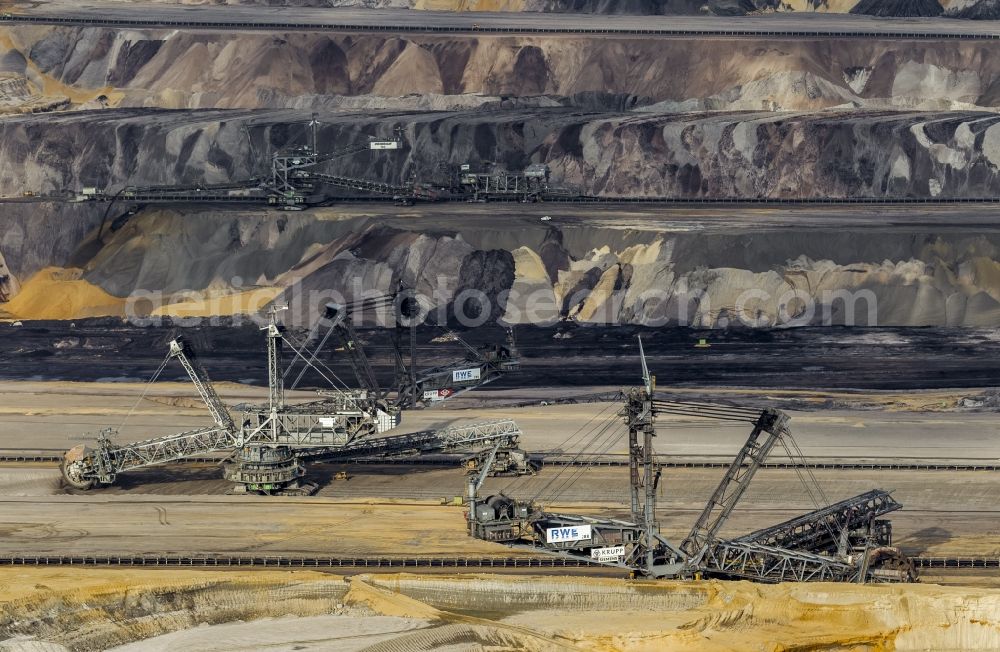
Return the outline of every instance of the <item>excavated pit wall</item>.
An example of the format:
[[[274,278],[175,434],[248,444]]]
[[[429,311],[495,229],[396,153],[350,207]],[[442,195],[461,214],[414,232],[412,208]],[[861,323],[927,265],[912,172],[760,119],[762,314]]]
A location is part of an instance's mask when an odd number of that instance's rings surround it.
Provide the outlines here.
[[[347,580],[311,572],[123,570],[9,569],[12,594],[0,601],[0,632],[6,649],[97,650],[133,642],[149,647],[169,645],[165,633],[200,627],[202,646],[213,650],[258,640],[274,646],[350,640],[349,632],[315,628],[323,622],[336,629],[338,621],[312,621],[309,616],[343,615],[340,625],[376,614],[398,618],[394,633],[365,650],[434,650],[450,644],[472,643],[538,651],[559,649],[656,650],[748,649],[748,645],[787,650],[991,650],[1000,645],[1000,596],[986,588],[923,585],[876,586],[812,583],[769,586],[737,582],[664,582],[551,577],[360,575]],[[238,635],[235,630],[213,629],[213,625],[243,621],[238,638],[213,639],[212,633]],[[284,620],[278,629],[273,617],[300,617],[298,631]]]
[[[36,585],[32,596],[0,605],[0,639],[10,637],[7,643],[0,643],[0,649],[33,649],[31,643],[25,642],[18,647],[17,639],[47,641],[73,651],[99,650],[192,627],[243,620],[288,616],[307,616],[337,613],[343,610],[344,597],[349,587],[340,576],[327,579],[311,574],[299,583],[291,573],[264,573],[238,574],[202,573],[203,579],[197,578],[198,570],[181,577],[170,572],[136,573],[121,571],[118,580],[105,574],[95,588],[87,577],[80,578],[79,588],[51,589],[43,583]]]
[[[714,592],[709,586],[695,583],[675,583],[666,591],[654,583],[640,582],[611,582],[604,580],[536,578],[529,582],[494,576],[472,576],[468,578],[447,577],[442,579],[407,575],[391,575],[386,577],[366,576],[362,579],[370,585],[409,597],[443,610],[477,613],[513,613],[533,609],[554,609],[604,611],[682,611],[707,606]]]
[[[444,610],[467,610],[507,616],[500,621],[513,626],[532,626],[578,641],[603,641],[613,649],[653,650],[746,649],[815,650],[989,650],[1000,646],[1000,597],[993,592],[925,586],[869,586],[793,583],[771,586],[718,582],[692,583],[623,582],[545,578],[508,579],[456,578],[421,578],[405,576],[371,576],[362,578],[372,586],[399,593]]]
[[[997,106],[1000,101],[1000,41],[739,38],[741,39],[543,36],[337,34],[309,32],[267,33],[22,26],[0,29],[0,73],[25,76],[37,86],[75,97],[77,103],[103,96],[120,106],[179,108],[336,108],[349,96],[367,96],[372,107],[393,108],[395,97],[418,94],[443,107],[465,93],[502,98],[540,96],[564,98],[583,93],[609,93],[642,104],[659,101],[666,110],[814,110],[829,107],[938,110]]]
[[[858,197],[915,198],[990,197],[996,194],[1000,164],[1000,115],[986,112],[720,113],[591,112],[562,107],[476,112],[321,112],[320,149],[325,152],[400,132],[405,142],[403,150],[353,155],[330,160],[323,172],[404,185],[411,180],[447,184],[451,178],[441,164],[485,169],[491,161],[517,171],[532,163],[548,163],[553,184],[571,192],[612,197],[644,196],[711,199],[737,197],[791,199]],[[25,192],[62,196],[92,185],[112,193],[128,186],[191,186],[248,180],[269,173],[267,151],[307,142],[305,123],[311,114],[299,111],[176,111],[120,109],[8,118],[0,122],[0,195],[17,196]],[[252,122],[249,139],[242,128]]]
[[[684,324],[707,327],[738,326],[734,306],[746,291],[764,291],[766,296],[748,303],[742,324],[759,309],[760,326],[794,323],[915,326],[988,327],[1000,320],[1000,234],[994,229],[950,229],[922,226],[855,230],[815,225],[805,227],[672,230],[669,219],[637,217],[634,213],[603,215],[600,221],[583,209],[536,207],[526,214],[506,213],[497,224],[481,206],[458,205],[416,214],[396,210],[352,215],[328,208],[299,213],[268,211],[177,211],[151,208],[101,223],[101,213],[82,203],[73,218],[57,209],[35,229],[25,228],[35,206],[16,219],[1,217],[8,225],[0,250],[21,293],[0,308],[21,319],[36,318],[53,303],[53,284],[37,284],[52,269],[80,269],[73,278],[96,290],[113,315],[171,311],[163,306],[183,309],[196,296],[232,295],[255,287],[268,290],[257,311],[273,300],[289,304],[294,325],[311,324],[323,299],[394,291],[400,282],[428,297],[436,321],[454,316],[454,300],[463,290],[480,291],[493,301],[491,319],[515,323],[554,324],[566,318],[583,323]],[[842,293],[858,293],[852,318]],[[231,302],[206,307],[226,305],[222,315],[251,307]],[[812,301],[812,316],[805,316],[796,301]],[[550,209],[557,217],[545,223],[537,217]],[[68,312],[48,317],[71,319],[85,315]],[[155,307],[134,299],[153,295]]]
[[[20,204],[7,204],[0,207],[0,276],[7,274],[18,280],[25,280],[39,270],[51,266],[72,266],[77,262],[73,257],[90,234],[97,234],[106,207],[96,204],[72,204],[24,203]]]

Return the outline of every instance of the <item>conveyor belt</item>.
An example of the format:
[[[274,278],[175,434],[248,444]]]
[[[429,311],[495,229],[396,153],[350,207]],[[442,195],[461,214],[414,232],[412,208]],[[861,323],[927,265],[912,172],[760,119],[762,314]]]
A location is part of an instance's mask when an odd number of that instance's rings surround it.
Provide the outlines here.
[[[126,555],[55,555],[15,554],[0,556],[0,566],[140,566],[163,567],[242,567],[263,569],[281,567],[328,568],[451,568],[502,569],[576,567],[607,568],[584,559],[556,557],[303,557],[220,554],[216,555],[172,555],[168,554]],[[1000,557],[912,557],[916,568],[959,569],[1000,569]]]
[[[1000,462],[926,461],[911,460],[885,461],[813,461],[803,464],[790,461],[768,461],[761,466],[765,469],[801,469],[862,471],[869,470],[892,471],[924,471],[991,472],[1000,471]],[[540,459],[545,466],[592,466],[623,467],[629,464],[627,455],[602,455],[584,461],[576,460],[567,455],[534,454],[534,459]],[[350,463],[366,465],[453,466],[459,457],[441,454],[427,457],[398,459],[379,457],[355,459]],[[56,465],[62,461],[62,451],[0,451],[0,465],[15,466],[28,463]],[[684,460],[664,460],[659,465],[665,468],[724,468],[729,466],[730,461],[700,459]],[[220,463],[225,456],[209,457],[200,456],[188,458],[179,463]]]
[[[176,11],[170,16],[162,11],[144,16],[128,8],[114,8],[113,12],[86,11],[59,13],[22,13],[4,16],[0,23],[134,28],[187,29],[225,31],[300,31],[356,33],[507,34],[530,34],[614,36],[645,36],[663,38],[784,38],[946,40],[998,40],[1000,34],[972,21],[937,19],[883,20],[876,24],[865,17],[836,17],[843,26],[824,28],[820,21],[814,28],[805,21],[798,26],[782,26],[783,17],[768,22],[743,18],[739,27],[726,27],[724,17],[709,17],[701,21],[683,16],[605,16],[583,17],[582,24],[576,14],[538,14],[535,20],[521,21],[517,15],[510,17],[480,14],[454,16],[443,12],[425,12],[433,14],[445,14],[449,21],[415,12],[371,11],[371,18],[325,19],[252,20],[247,17],[226,17],[224,10],[189,11],[191,18]],[[334,17],[336,10],[331,10],[324,17]],[[642,24],[627,20],[643,18]],[[208,17],[213,11],[218,17]]]

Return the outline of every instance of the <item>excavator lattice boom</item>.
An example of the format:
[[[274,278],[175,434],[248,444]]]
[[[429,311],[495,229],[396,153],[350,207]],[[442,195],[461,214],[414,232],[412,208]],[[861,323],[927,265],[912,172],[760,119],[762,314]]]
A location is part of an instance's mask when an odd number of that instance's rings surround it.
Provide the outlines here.
[[[730,540],[721,536],[724,526],[776,444],[797,452],[786,413],[770,408],[760,409],[724,404],[654,398],[655,379],[649,372],[640,340],[643,386],[618,393],[628,431],[631,521],[623,521],[547,512],[531,500],[521,500],[501,494],[479,500],[479,484],[471,485],[468,529],[473,537],[558,556],[589,559],[592,563],[627,568],[634,576],[688,578],[706,576],[768,582],[794,581],[907,582],[917,579],[913,563],[891,545],[891,525],[880,517],[900,507],[886,491],[876,490],[818,509],[782,523]],[[753,428],[685,539],[677,546],[661,535],[656,517],[656,494],[661,468],[652,450],[656,417],[663,414],[750,423]]]

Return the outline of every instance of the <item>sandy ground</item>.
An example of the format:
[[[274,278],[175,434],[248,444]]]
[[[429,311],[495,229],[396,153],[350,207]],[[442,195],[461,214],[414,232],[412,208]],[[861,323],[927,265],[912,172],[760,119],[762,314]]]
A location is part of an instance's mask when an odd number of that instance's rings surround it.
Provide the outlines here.
[[[0,639],[0,650],[60,652],[79,649],[162,650],[432,650],[466,652],[482,649],[624,651],[845,649],[868,650],[971,650],[1000,648],[1000,578],[995,570],[924,575],[920,585],[881,587],[845,585],[751,585],[740,582],[641,582],[571,575],[557,569],[536,576],[450,575],[441,569],[415,576],[386,574],[350,577],[316,572],[42,568],[0,568]],[[0,465],[0,554],[232,553],[265,556],[503,557],[527,553],[467,537],[462,506],[445,502],[464,491],[464,474],[455,466],[310,466],[310,476],[322,486],[317,496],[302,498],[220,496],[227,486],[215,463],[168,465],[124,475],[116,486],[83,494],[68,494],[52,464]],[[994,460],[1000,456],[994,415],[945,410],[954,393],[943,391],[911,395],[887,393],[852,398],[889,409],[818,409],[793,413],[792,429],[807,455],[836,459]],[[105,424],[126,421],[121,440],[166,433],[207,423],[203,408],[185,383],[159,383],[137,404],[139,385],[120,383],[0,382],[0,450],[62,449]],[[909,554],[925,556],[1000,556],[1000,477],[992,471],[816,471],[816,480],[831,501],[877,487],[893,489],[904,510],[892,514],[895,542]],[[523,446],[532,451],[577,451],[594,425],[614,416],[615,404],[592,404],[483,409],[478,396],[443,410],[406,413],[404,429],[416,430],[495,417],[515,417],[524,432]],[[575,469],[548,465],[534,478],[489,478],[483,490],[537,498],[545,507],[570,512],[624,516],[627,510],[626,467]],[[795,471],[761,470],[722,534],[727,537],[771,524],[813,508]],[[656,447],[672,459],[720,460],[731,457],[749,433],[747,426],[662,418]],[[663,533],[673,541],[683,537],[723,473],[719,468],[666,468],[660,487],[659,516]],[[813,394],[742,391],[716,393],[745,402],[819,400]],[[219,389],[229,403],[262,399],[261,389],[223,382]],[[625,453],[614,427],[602,447],[609,453]],[[507,399],[529,399],[546,391],[523,388],[505,393]],[[351,479],[332,480],[345,467]]]
[[[336,467],[318,469],[311,477],[325,483],[318,496],[304,499],[220,496],[227,486],[214,468],[204,465],[193,469],[177,467],[135,478],[135,484],[76,495],[61,495],[56,469],[8,468],[0,469],[0,554],[258,553],[280,555],[371,556],[508,556],[509,549],[469,539],[464,528],[464,508],[440,503],[462,492],[464,479],[458,469],[350,468],[351,480],[328,482]],[[830,500],[842,499],[878,487],[892,489],[903,509],[892,514],[896,544],[913,556],[1000,556],[1000,514],[995,506],[1000,484],[993,473],[933,472],[819,472],[816,478]],[[531,480],[490,479],[483,492],[505,491],[526,498],[537,495],[540,503],[550,509],[623,517],[627,515],[627,472],[625,468],[596,469],[585,472],[557,498],[545,487],[559,472],[552,467]],[[742,534],[813,509],[794,471],[762,471],[722,533],[727,536]],[[722,470],[668,469],[659,498],[661,527],[666,535],[678,540],[684,537],[720,478]]]
[[[9,302],[3,304],[4,316],[13,320],[32,316],[39,319],[63,319],[67,315],[74,317],[82,317],[124,313],[125,300],[108,294],[96,286],[82,279],[82,269],[63,269],[50,267],[39,271],[24,283],[21,291]]]
[[[427,626],[427,622],[417,619],[385,616],[322,615],[324,616],[274,618],[201,627],[175,632],[146,640],[111,648],[108,652],[251,652],[259,650],[336,650],[340,652],[354,652]]]
[[[47,500],[23,499],[3,503],[0,529],[4,534],[0,551],[46,554],[185,553],[195,554],[215,552],[271,555],[378,556],[510,556],[507,549],[469,538],[465,532],[463,508],[437,505],[393,504],[389,501],[359,501],[353,504],[316,498],[267,501],[229,497],[163,497],[130,495],[117,497],[63,496]]]
[[[191,386],[183,383],[156,383],[141,401],[142,384],[120,383],[0,382],[0,450],[65,450],[80,442],[92,441],[106,427],[119,427],[117,441],[128,442],[209,425],[211,420]],[[808,458],[820,460],[895,460],[908,459],[993,463],[1000,459],[1000,423],[993,414],[966,412],[905,412],[897,401],[893,413],[868,410],[812,410],[808,412],[792,412],[791,431]],[[592,404],[535,407],[425,410],[405,413],[399,433],[453,426],[487,419],[514,418],[524,433],[521,446],[529,451],[576,452],[572,446],[599,421],[614,417],[615,404]],[[660,454],[695,459],[730,459],[746,438],[750,429],[742,424],[721,423],[700,419],[665,415],[659,418],[656,448]],[[264,399],[265,390],[220,382],[218,391],[229,404]],[[913,394],[913,405],[951,401],[957,393],[937,392],[927,395]],[[607,442],[605,453],[627,454],[624,438]],[[553,390],[518,391],[519,396],[552,396]],[[291,393],[291,398],[307,400],[316,396],[310,392]],[[732,398],[725,390],[717,397]],[[783,453],[777,450],[774,459],[782,459]],[[743,404],[753,404],[744,393]]]
[[[3,644],[9,650],[92,648],[96,645],[124,650],[354,650],[382,642],[371,649],[464,651],[486,649],[615,651],[622,650],[785,650],[802,649],[903,650],[988,650],[1000,645],[1000,596],[994,590],[932,586],[867,586],[823,584],[764,586],[738,582],[649,582],[589,578],[465,576],[359,575],[348,579],[312,572],[231,573],[176,571],[115,571],[37,568],[0,570],[0,584],[17,588],[0,599],[0,613],[10,623],[4,630],[18,638]],[[172,599],[202,610],[198,617],[178,617]],[[58,619],[58,625],[32,618]]]
[[[441,504],[465,492],[465,477],[457,466],[353,466],[348,482],[332,480],[340,466],[312,465],[309,477],[321,485],[317,497],[297,498],[224,497],[228,485],[214,463],[172,465],[123,474],[114,487],[68,496],[53,466],[30,464],[0,468],[0,552],[52,554],[186,552],[401,556],[508,555],[507,549],[467,539],[461,508]],[[127,422],[119,438],[124,441],[205,425],[208,417],[187,384],[159,383],[136,405],[137,384],[0,383],[0,450],[64,450],[109,423]],[[909,554],[929,556],[1000,555],[997,500],[1000,495],[1000,480],[995,472],[834,470],[814,474],[830,502],[877,488],[890,489],[905,509],[893,515],[896,540]],[[807,457],[827,460],[944,460],[988,462],[1000,458],[996,419],[992,415],[955,412],[817,410],[793,414],[791,428]],[[405,413],[402,430],[419,430],[500,417],[515,417],[523,431],[522,446],[530,451],[577,452],[587,440],[608,454],[625,454],[624,428],[594,441],[594,424],[614,417],[616,406],[607,403],[524,408],[430,410]],[[571,470],[550,465],[536,477],[488,479],[483,493],[503,491],[556,508],[622,516],[627,506],[627,470],[621,466]],[[814,508],[798,476],[794,471],[762,470],[728,524],[726,535],[750,531]],[[729,461],[749,433],[744,425],[666,418],[660,419],[656,448],[668,460]],[[670,537],[682,538],[720,479],[722,469],[667,468],[664,473],[659,498],[662,528]],[[231,403],[262,398],[262,390],[223,382],[219,391]],[[899,394],[888,400],[898,406]]]

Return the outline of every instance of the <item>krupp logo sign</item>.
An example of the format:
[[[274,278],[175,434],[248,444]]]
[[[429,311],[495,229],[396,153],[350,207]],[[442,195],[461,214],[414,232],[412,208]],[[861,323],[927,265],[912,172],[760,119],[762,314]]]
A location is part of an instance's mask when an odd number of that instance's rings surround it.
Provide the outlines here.
[[[569,542],[584,540],[588,540],[592,538],[591,525],[580,525],[578,526],[571,526],[552,528],[546,528],[546,540],[548,543]]]
[[[614,546],[612,547],[595,548],[591,550],[591,558],[599,562],[620,562],[624,559],[626,552],[624,546]]]

